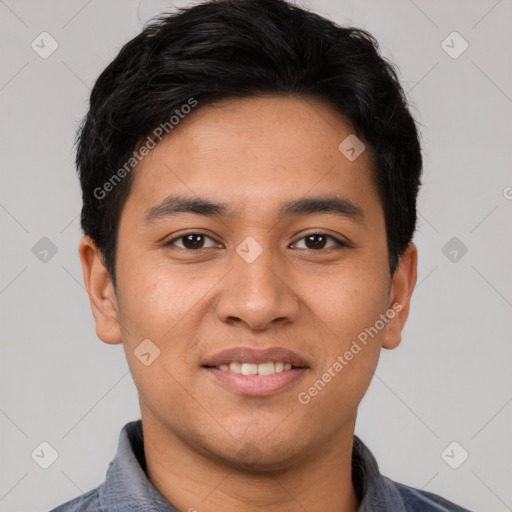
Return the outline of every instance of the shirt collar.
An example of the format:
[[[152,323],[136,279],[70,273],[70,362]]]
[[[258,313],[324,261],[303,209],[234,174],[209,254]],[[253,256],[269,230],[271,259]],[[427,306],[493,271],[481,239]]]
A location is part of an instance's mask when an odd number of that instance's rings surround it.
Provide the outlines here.
[[[109,466],[104,484],[99,488],[99,499],[102,506],[109,510],[117,512],[133,512],[143,510],[149,512],[178,512],[173,506],[169,504],[153,485],[147,476],[143,440],[142,420],[137,420],[126,424],[122,429],[120,434],[116,456]],[[370,451],[358,437],[354,435],[353,442],[352,465],[352,477],[356,493],[361,503],[359,512],[382,512],[391,510],[395,512],[406,512],[405,506],[398,490],[392,481],[380,474],[378,464]]]
[[[109,466],[104,484],[100,489],[99,496],[100,503],[104,506],[106,510],[118,512],[134,512],[142,510],[149,512],[179,512],[171,506],[153,485],[146,474],[146,465],[143,442],[142,420],[137,420],[126,424],[121,431],[116,456]]]
[[[363,442],[355,435],[353,441],[352,464],[352,479],[357,494],[360,501],[360,506],[357,512],[383,512],[387,511],[400,512],[407,512],[402,498],[394,482],[387,478],[381,475],[377,462],[375,458]]]

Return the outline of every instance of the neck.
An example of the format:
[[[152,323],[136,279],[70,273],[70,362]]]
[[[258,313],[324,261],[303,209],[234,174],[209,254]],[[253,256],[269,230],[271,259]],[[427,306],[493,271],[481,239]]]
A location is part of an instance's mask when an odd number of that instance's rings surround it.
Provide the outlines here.
[[[149,479],[162,496],[177,509],[184,511],[235,512],[243,511],[295,512],[299,510],[320,510],[342,512],[357,512],[358,500],[352,483],[351,468],[352,445],[355,421],[321,448],[312,449],[311,453],[278,470],[253,470],[243,469],[211,455],[205,454],[184,442],[152,418],[145,418],[143,414],[144,448]]]

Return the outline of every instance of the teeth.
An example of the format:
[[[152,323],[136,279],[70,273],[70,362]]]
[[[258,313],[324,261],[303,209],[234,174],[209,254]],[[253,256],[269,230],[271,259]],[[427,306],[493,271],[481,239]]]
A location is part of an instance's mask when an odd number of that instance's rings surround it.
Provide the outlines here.
[[[218,367],[220,370],[227,371],[244,375],[268,375],[292,369],[292,363],[284,363],[279,361],[275,362],[270,361],[268,362],[258,364],[244,363],[234,361],[229,364],[222,364]]]
[[[242,363],[241,370],[241,374],[244,375],[254,375],[258,374],[258,366],[260,366],[256,364]]]
[[[237,362],[232,362],[228,365],[228,370],[235,373],[241,373],[242,365],[241,363]]]
[[[269,362],[260,364],[257,365],[258,373],[260,375],[267,375],[274,374],[275,372],[275,364],[272,362]]]

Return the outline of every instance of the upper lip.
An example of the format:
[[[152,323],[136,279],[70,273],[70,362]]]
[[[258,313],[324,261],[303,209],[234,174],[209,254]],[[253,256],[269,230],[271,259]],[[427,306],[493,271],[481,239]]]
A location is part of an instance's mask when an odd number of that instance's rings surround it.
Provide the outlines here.
[[[202,366],[219,366],[222,364],[228,364],[234,361],[253,364],[258,364],[273,361],[277,362],[290,363],[295,367],[309,367],[307,361],[295,353],[287,349],[280,347],[271,347],[264,349],[256,349],[249,347],[239,346],[237,347],[229,348],[221,351],[207,358],[202,362]]]

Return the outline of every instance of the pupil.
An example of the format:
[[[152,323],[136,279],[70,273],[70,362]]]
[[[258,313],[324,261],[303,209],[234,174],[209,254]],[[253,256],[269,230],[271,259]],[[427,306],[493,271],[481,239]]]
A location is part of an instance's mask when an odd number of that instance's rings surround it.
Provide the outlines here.
[[[306,238],[306,245],[310,248],[323,248],[325,245],[326,239],[325,235],[318,234],[314,234],[312,235],[308,235]],[[311,246],[307,244],[309,243],[307,242],[311,242]]]
[[[196,249],[201,248],[201,247],[203,240],[203,235],[199,234],[189,234],[191,235],[186,235],[184,238],[184,246],[190,249]]]

